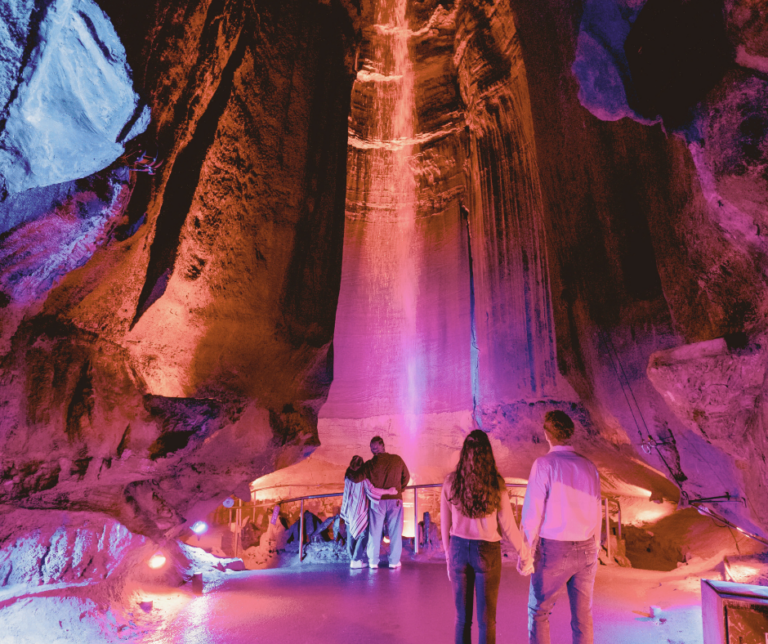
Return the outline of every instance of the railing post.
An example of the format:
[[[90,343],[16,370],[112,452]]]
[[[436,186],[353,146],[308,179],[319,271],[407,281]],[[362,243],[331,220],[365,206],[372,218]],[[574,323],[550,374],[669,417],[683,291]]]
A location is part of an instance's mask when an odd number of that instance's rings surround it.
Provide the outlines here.
[[[299,555],[300,563],[303,559],[303,551],[304,529],[304,499],[301,499],[300,510],[299,549]]]
[[[235,557],[238,557],[240,543],[241,529],[241,514],[242,512],[241,507],[242,501],[238,499],[238,506],[235,511],[235,547],[234,549],[235,553]]]
[[[418,488],[414,487],[413,489],[414,499],[414,550],[415,554],[419,554],[420,550],[419,527],[419,523],[418,516],[419,518],[418,507]]]
[[[615,501],[617,505],[617,537],[619,543],[622,539],[622,526],[621,507],[620,502],[617,498]]]
[[[609,562],[612,558],[611,551],[611,536],[610,531],[609,508],[609,501],[606,497],[605,502],[605,513],[606,535],[606,546],[608,558]]]

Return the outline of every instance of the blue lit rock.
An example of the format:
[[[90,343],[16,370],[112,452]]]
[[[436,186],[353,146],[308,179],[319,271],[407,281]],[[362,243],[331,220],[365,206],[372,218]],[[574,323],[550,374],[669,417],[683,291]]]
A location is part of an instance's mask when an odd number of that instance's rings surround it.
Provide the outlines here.
[[[585,4],[577,42],[577,48],[572,70],[580,85],[578,97],[582,105],[601,120],[612,121],[625,117],[643,120],[629,107],[626,86],[631,85],[631,77],[624,49],[624,45],[632,24],[645,0],[588,0]]]
[[[5,538],[0,544],[0,587],[27,584],[35,586],[40,584],[60,582],[79,582],[105,579],[115,570],[125,553],[145,543],[145,538],[131,533],[117,521],[90,513],[78,513],[44,512],[29,510],[19,510],[2,514]]]
[[[11,97],[12,91],[16,87],[28,36],[29,25],[35,2],[31,0],[1,0],[0,5],[0,109],[5,109]]]
[[[18,18],[18,23],[5,23],[2,29],[9,31],[7,55],[0,56],[0,100],[4,98],[2,118],[7,120],[0,136],[0,172],[7,192],[12,193],[88,176],[108,166],[124,152],[124,143],[145,130],[150,120],[149,108],[142,105],[134,89],[123,46],[110,21],[96,4],[89,0],[59,0],[49,4],[35,34],[24,34],[24,27],[34,28],[35,21],[29,18],[33,3],[19,3],[19,7],[0,6],[3,17]],[[26,62],[23,58],[25,38],[34,38],[35,43]]]
[[[130,174],[127,168],[121,167],[79,181],[28,191],[23,194],[10,196],[0,206],[0,232],[6,233],[0,246],[0,292],[13,303],[29,303],[41,298],[69,272],[84,265],[115,233],[115,226],[121,219],[131,194]],[[12,222],[18,214],[23,221],[4,232],[2,224],[4,216]]]

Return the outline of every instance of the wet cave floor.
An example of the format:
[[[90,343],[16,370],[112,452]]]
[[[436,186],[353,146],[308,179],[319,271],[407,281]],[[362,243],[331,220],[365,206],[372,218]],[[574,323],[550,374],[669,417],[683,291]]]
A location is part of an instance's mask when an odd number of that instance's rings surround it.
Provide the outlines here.
[[[444,563],[406,563],[401,569],[351,570],[344,564],[304,564],[283,568],[233,573],[216,583],[207,585],[203,596],[190,599],[188,595],[166,598],[166,605],[176,607],[162,631],[143,635],[141,644],[233,644],[261,642],[296,644],[332,641],[349,642],[417,644],[452,641],[454,613],[452,595]],[[594,612],[596,644],[701,644],[702,636],[699,579],[695,574],[676,572],[666,573],[601,566],[597,575]],[[497,616],[497,639],[500,643],[526,641],[528,580],[518,575],[513,566],[505,565],[502,577]],[[552,642],[571,642],[567,595],[562,594],[551,618]],[[477,642],[477,625],[473,624],[473,641]],[[651,606],[661,608],[651,615]]]

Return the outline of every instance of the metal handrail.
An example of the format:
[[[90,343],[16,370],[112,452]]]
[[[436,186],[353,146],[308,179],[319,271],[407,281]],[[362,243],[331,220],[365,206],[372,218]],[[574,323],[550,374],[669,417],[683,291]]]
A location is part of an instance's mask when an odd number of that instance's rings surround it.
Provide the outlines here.
[[[256,507],[264,507],[275,504],[278,505],[285,503],[296,502],[303,500],[307,500],[321,498],[325,498],[343,496],[343,492],[338,492],[336,493],[329,493],[313,495],[308,495],[276,501],[268,501],[255,506]],[[442,487],[444,483],[437,483],[435,484],[422,484],[406,486],[403,490],[414,490],[426,488],[431,488]],[[519,487],[524,488],[528,485],[517,483],[506,483],[506,487]]]
[[[300,502],[299,551],[300,562],[303,561],[304,519],[304,500],[344,496],[342,492],[312,495],[308,495],[277,501],[271,501],[252,506],[255,508],[275,505],[279,506],[285,503]],[[620,502],[614,497],[604,497],[601,502],[605,508],[606,547],[609,561],[611,557],[610,526],[610,502],[616,503],[617,509],[617,542],[621,542],[622,534],[621,509]],[[414,551],[417,555],[420,551],[420,545],[418,535],[418,489],[443,487],[443,483],[435,483],[433,484],[422,484],[406,486],[403,490],[414,490]],[[506,488],[527,488],[527,484],[517,483],[506,483]]]

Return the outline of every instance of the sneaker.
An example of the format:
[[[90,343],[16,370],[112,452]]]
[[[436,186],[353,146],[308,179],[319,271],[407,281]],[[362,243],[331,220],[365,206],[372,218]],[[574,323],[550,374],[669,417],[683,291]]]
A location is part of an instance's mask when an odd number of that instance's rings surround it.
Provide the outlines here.
[[[398,563],[389,563],[388,566],[391,569],[395,569],[401,567],[401,562],[396,562]]]
[[[373,562],[369,563],[369,567],[372,569],[378,569],[378,567],[379,567],[377,563],[371,563]]]
[[[354,560],[350,562],[350,568],[355,569],[365,568],[365,563],[361,560]]]

